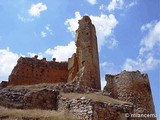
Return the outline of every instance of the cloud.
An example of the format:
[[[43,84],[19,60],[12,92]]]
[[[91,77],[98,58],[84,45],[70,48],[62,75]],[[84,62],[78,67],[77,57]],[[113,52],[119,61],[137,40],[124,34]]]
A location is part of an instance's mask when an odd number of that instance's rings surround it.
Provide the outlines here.
[[[123,66],[123,69],[126,70],[132,71],[135,70],[146,71],[154,69],[156,66],[160,64],[160,60],[155,58],[154,58],[153,54],[148,54],[146,58],[141,57],[143,58],[138,58],[135,60],[128,58],[126,60]]]
[[[47,10],[47,6],[41,2],[40,3],[34,4],[32,4],[30,9],[28,11],[29,15],[33,17],[39,17],[42,11],[43,11]]]
[[[107,7],[108,10],[110,11],[114,11],[116,9],[122,9],[124,4],[124,1],[122,0],[112,0]]]
[[[38,59],[42,59],[43,58],[43,54],[41,52],[37,53],[30,52],[26,53],[30,56],[28,57],[35,57],[33,56],[38,55]]]
[[[152,23],[148,23],[146,24],[141,26],[141,31],[143,32],[153,28],[153,24]]]
[[[101,78],[101,90],[103,90],[106,85],[106,81],[104,76],[102,77]]]
[[[118,42],[115,38],[111,36],[108,40],[105,41],[106,44],[108,49],[113,49],[117,47],[118,46]]]
[[[17,16],[19,20],[20,20],[25,23],[27,22],[31,22],[35,20],[34,19],[30,17],[25,17],[21,15],[18,14]]]
[[[102,14],[99,16],[94,16],[90,15],[90,17],[92,21],[92,22],[95,26],[96,27],[97,37],[99,50],[102,48],[100,47],[106,44],[106,46],[112,45],[109,47],[113,47],[112,48],[118,45],[117,43],[119,43],[113,38],[112,37],[114,29],[118,23],[118,22],[114,15],[112,14],[108,15]],[[75,32],[78,28],[78,20],[82,18],[82,17],[79,12],[75,12],[75,18],[67,19],[65,23],[65,25],[67,25],[68,30],[73,33],[75,33]],[[109,41],[108,37],[111,37],[110,41]]]
[[[31,22],[35,20],[34,16],[35,17],[39,17],[41,13],[42,12],[46,10],[47,10],[47,6],[41,2],[40,3],[34,4],[31,5],[30,9],[26,9],[26,8],[21,10],[20,14],[17,15],[18,19],[23,22],[26,23],[27,22]]]
[[[115,74],[119,72],[118,68],[117,67],[114,63],[108,62],[102,62],[104,63],[100,63],[100,67],[102,71],[103,72],[109,74]]]
[[[69,57],[70,58],[72,55],[72,54],[76,52],[76,48],[75,43],[74,41],[71,41],[68,45],[64,46],[57,46],[52,49],[50,48],[45,51],[45,54],[52,55],[52,58],[56,58],[57,61],[67,61]]]
[[[5,48],[7,49],[0,49],[0,59],[1,57],[0,62],[0,81],[5,80],[7,80],[9,75],[16,64],[19,57],[19,55],[15,53],[12,52],[12,50],[11,52],[9,48]]]
[[[109,41],[108,37],[109,38],[110,36],[111,38],[114,30],[114,29],[118,23],[118,22],[113,14],[108,15],[108,16],[104,14],[99,15],[101,16],[90,16],[94,25],[95,25],[97,34],[98,42],[98,46],[100,50],[102,45],[103,46],[106,43],[110,43],[105,45],[107,46],[111,45],[110,47],[112,48],[117,45],[113,44],[115,43],[115,40],[111,39],[109,39],[112,41]],[[116,43],[118,43],[117,41]]]
[[[114,63],[105,61],[105,62],[100,63],[101,77],[101,87],[103,91],[104,86],[106,86],[105,74],[117,74],[121,71],[120,70]]]
[[[102,3],[99,7],[99,10],[105,10],[106,8],[107,7],[103,4]]]
[[[88,0],[86,1],[93,5],[95,5],[97,2],[97,0]]]
[[[51,28],[50,29],[50,24],[49,24],[47,25],[46,25],[44,30],[43,31],[42,30],[40,34],[42,35],[40,36],[44,38],[47,37],[47,35],[53,35],[53,32]]]
[[[45,26],[46,31],[49,32],[50,35],[53,35],[53,32],[51,28],[50,29],[50,24],[49,24]]]
[[[47,33],[43,31],[41,33],[41,37],[43,37],[43,38],[47,36]]]
[[[127,7],[125,8],[129,8],[134,6],[137,5],[137,1],[134,1],[129,4],[125,6]]]
[[[147,71],[151,70],[160,65],[160,57],[158,53],[159,53],[160,43],[160,21],[158,22],[151,22],[146,24],[141,27],[141,30],[142,32],[147,31],[146,35],[141,39],[139,53],[138,57],[134,60],[129,58],[127,58],[123,66],[123,69],[130,70],[136,70]]]
[[[139,53],[142,54],[147,51],[152,51],[152,49],[156,46],[160,46],[160,28],[159,30],[160,26],[160,21],[158,21],[154,26],[152,23],[148,23],[148,24],[142,26],[141,29],[142,31],[147,30],[148,30],[148,34],[142,39],[140,44],[141,46]]]
[[[74,35],[76,30],[78,29],[78,19],[79,21],[82,17],[80,14],[80,12],[75,12],[75,18],[71,18],[66,20],[65,23],[66,26],[67,24],[67,28],[71,33],[72,31],[72,35]]]
[[[129,3],[125,2],[127,1],[121,0],[113,0],[108,4],[110,5],[106,5],[102,4],[99,6],[99,10],[108,10],[110,12],[115,10],[117,9],[121,10],[119,9],[130,8],[138,4],[136,0],[133,1]]]

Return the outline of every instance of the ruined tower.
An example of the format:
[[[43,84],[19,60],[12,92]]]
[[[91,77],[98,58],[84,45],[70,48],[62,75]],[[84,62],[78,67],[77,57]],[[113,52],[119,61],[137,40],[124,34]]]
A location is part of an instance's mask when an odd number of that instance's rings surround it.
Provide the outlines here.
[[[107,84],[104,89],[104,91],[108,93],[110,96],[111,97],[120,100],[129,102],[134,104],[134,106],[133,110],[131,114],[136,114],[134,115],[141,114],[155,114],[155,110],[153,100],[150,86],[149,79],[147,74],[141,74],[140,71],[130,71],[132,72],[126,71],[124,71],[119,74],[115,75],[106,75],[106,78]],[[154,120],[157,118],[153,117],[147,118],[144,117],[140,118],[132,117],[128,120]]]
[[[78,65],[78,71],[80,75],[80,80],[81,78],[80,84],[86,86],[97,89],[99,89],[101,88],[100,83],[100,78],[99,61],[98,53],[97,42],[96,31],[94,26],[91,21],[91,20],[88,16],[84,16],[80,21],[79,19],[79,27],[76,32],[76,47],[77,45],[76,53]]]

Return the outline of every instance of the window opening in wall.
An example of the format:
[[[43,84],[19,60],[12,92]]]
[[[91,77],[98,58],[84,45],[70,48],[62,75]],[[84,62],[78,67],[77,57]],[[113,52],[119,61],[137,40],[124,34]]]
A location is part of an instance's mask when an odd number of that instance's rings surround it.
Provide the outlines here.
[[[86,61],[82,61],[82,65],[84,66],[85,62]]]

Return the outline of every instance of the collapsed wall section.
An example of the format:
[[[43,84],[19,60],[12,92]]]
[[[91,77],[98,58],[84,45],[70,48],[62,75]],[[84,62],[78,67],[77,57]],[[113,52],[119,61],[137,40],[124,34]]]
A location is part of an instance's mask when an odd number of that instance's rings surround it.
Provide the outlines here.
[[[74,53],[71,58],[68,59],[68,70],[69,72],[68,77],[68,81],[72,81],[75,77],[78,71],[78,64],[77,57],[76,53]]]

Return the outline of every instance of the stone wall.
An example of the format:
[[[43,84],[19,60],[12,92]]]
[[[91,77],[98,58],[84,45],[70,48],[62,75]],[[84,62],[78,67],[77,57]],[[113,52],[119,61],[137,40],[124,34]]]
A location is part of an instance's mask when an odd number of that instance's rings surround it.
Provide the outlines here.
[[[63,62],[47,61],[44,59],[40,60],[36,58],[25,58],[21,57],[17,62],[17,64],[14,68],[10,76],[9,77],[9,85],[27,85],[43,83],[54,83],[67,82],[68,74],[68,64],[67,62]]]
[[[7,87],[8,83],[8,81],[2,81],[0,84],[0,89],[3,88]]]
[[[68,70],[69,72],[68,77],[68,81],[72,81],[75,77],[78,71],[78,66],[77,55],[74,53],[70,59],[69,57],[68,64]]]
[[[133,106],[129,104],[123,104],[117,103],[119,102],[113,104],[112,102],[105,102],[95,101],[91,99],[89,99],[83,96],[78,98],[68,98],[61,96],[60,95],[58,102],[58,110],[61,111],[65,111],[70,113],[74,115],[77,119],[78,120],[127,120],[126,116],[125,118],[125,113],[130,113],[132,110]],[[100,95],[99,97],[101,97]]]
[[[142,114],[155,114],[155,112],[152,95],[150,87],[149,79],[147,74],[142,74],[138,71],[128,72],[129,71],[124,71],[119,74],[115,75],[106,75],[106,78],[107,84],[104,89],[105,93],[116,99],[117,99],[133,103],[134,105],[134,109],[133,113]],[[147,118],[150,120],[155,120],[155,118]],[[148,120],[145,118],[141,119],[139,120]],[[129,120],[134,120],[133,118]]]
[[[4,106],[9,108],[26,109],[42,109],[57,110],[57,97],[59,93],[58,91],[46,89],[39,89],[35,90],[27,89],[11,89],[5,88],[0,91],[0,106]]]
[[[53,88],[42,86],[44,87],[37,87],[39,88],[33,87],[34,88],[28,87],[11,87],[3,88],[0,92],[0,106],[4,106],[9,108],[26,109],[40,109],[61,111],[61,112],[65,111],[65,113],[68,113],[76,117],[76,120],[103,120],[107,119],[112,120],[125,120],[124,112],[125,113],[129,113],[133,110],[133,105],[129,103],[122,101],[111,99],[101,94],[97,94],[97,92],[87,93],[79,93],[75,92],[69,93],[62,93]],[[87,98],[90,96],[95,96],[92,98]],[[94,100],[97,99],[97,95],[98,96],[100,100]]]

